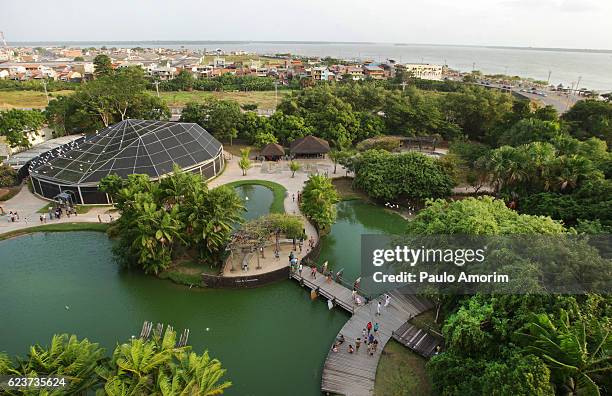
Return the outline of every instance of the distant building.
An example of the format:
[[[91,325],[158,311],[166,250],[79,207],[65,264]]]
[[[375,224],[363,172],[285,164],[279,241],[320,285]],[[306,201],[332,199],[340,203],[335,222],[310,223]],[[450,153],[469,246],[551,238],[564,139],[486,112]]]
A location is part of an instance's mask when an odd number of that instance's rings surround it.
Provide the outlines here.
[[[363,68],[365,76],[376,80],[381,80],[385,78],[385,73],[383,69],[381,67],[373,65],[367,65],[363,67]]]
[[[405,70],[412,73],[415,77],[423,79],[432,80],[442,80],[443,72],[443,65],[429,64],[418,63],[416,64],[407,64],[401,65]]]
[[[333,73],[329,71],[330,70],[326,67],[314,67],[311,71],[312,78],[316,81],[329,81],[335,79],[332,77],[334,77]]]
[[[356,66],[350,66],[346,68],[345,73],[346,74],[350,76],[354,81],[362,80],[364,77],[364,72],[362,67]]]

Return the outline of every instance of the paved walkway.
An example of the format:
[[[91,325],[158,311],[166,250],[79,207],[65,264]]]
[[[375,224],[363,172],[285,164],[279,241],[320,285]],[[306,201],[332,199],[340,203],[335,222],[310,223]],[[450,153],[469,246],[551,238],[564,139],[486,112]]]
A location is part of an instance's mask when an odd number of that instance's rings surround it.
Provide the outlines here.
[[[242,171],[238,165],[238,157],[234,156],[232,160],[227,161],[226,169],[220,176],[209,182],[209,186],[213,188],[225,184],[236,181],[249,180],[265,180],[275,182],[283,186],[287,189],[287,194],[284,201],[284,206],[286,213],[291,214],[301,215],[297,200],[297,192],[301,191],[310,174],[318,172],[323,174],[327,173],[329,177],[339,177],[343,176],[347,173],[342,166],[338,165],[336,174],[333,173],[334,167],[333,163],[328,159],[315,159],[295,160],[302,165],[302,169],[296,172],[293,178],[292,173],[288,168],[288,161],[270,162],[253,161],[253,167],[249,169],[246,176],[242,176]],[[307,239],[312,238],[318,243],[318,234],[313,226],[310,222],[305,220],[304,225],[306,231]]]
[[[40,198],[29,191],[25,183],[18,194],[6,201],[0,203],[0,208],[1,206],[6,214],[0,216],[0,234],[20,229],[42,225],[39,218],[41,214],[37,212],[42,208],[49,205],[51,202]],[[86,214],[72,215],[69,219],[66,215],[59,219],[49,220],[47,213],[46,216],[46,224],[85,222],[98,222],[98,214],[100,214],[103,221],[107,222],[111,221],[108,214],[109,206],[102,206],[90,209]],[[8,214],[10,211],[15,212],[20,216],[14,222],[10,222]]]

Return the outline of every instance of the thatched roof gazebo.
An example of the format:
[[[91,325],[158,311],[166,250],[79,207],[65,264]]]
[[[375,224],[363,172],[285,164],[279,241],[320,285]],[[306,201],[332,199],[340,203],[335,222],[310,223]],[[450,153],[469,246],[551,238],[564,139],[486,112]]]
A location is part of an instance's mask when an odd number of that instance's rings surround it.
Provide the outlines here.
[[[297,139],[291,143],[290,150],[291,154],[295,157],[317,157],[325,155],[326,153],[330,151],[329,143],[325,140],[311,135],[301,138]]]
[[[267,160],[277,161],[285,155],[285,151],[283,147],[279,144],[274,143],[270,143],[262,148],[260,151],[260,155],[264,157]]]

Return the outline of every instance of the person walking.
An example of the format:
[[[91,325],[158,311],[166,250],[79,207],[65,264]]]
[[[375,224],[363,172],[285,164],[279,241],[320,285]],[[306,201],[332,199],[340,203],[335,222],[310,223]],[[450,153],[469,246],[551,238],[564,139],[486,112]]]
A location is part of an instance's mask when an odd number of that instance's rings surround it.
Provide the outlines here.
[[[389,304],[391,300],[391,296],[389,294],[385,294],[384,299],[385,297],[385,301],[384,305],[385,309]]]
[[[300,262],[298,265],[298,272],[300,277],[302,276],[303,264]]]
[[[376,313],[379,317],[381,314],[381,307],[382,305],[380,301],[378,301],[377,304],[377,313]]]
[[[378,322],[376,322],[373,327],[374,333],[377,337],[378,335],[378,331],[380,327]]]
[[[366,326],[368,336],[369,336],[371,332],[373,325],[372,327],[372,323],[373,322],[369,321]]]
[[[356,352],[358,352],[361,345],[361,339],[362,338],[358,337],[355,342]]]

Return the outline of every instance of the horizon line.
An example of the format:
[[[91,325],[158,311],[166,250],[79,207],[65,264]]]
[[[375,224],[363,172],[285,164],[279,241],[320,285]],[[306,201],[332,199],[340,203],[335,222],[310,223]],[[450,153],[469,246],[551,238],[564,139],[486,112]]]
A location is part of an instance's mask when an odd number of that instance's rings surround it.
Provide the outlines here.
[[[26,41],[9,41],[9,45],[16,46],[24,44],[75,44],[79,43],[102,44],[132,44],[136,43],[165,44],[194,44],[198,43],[209,44],[249,44],[253,43],[258,44],[333,44],[351,44],[372,45],[381,44],[397,46],[432,46],[465,47],[525,50],[557,51],[572,52],[612,53],[612,49],[594,48],[556,47],[519,46],[515,45],[462,44],[411,43],[393,42],[363,41],[336,41],[314,40],[28,40]]]

